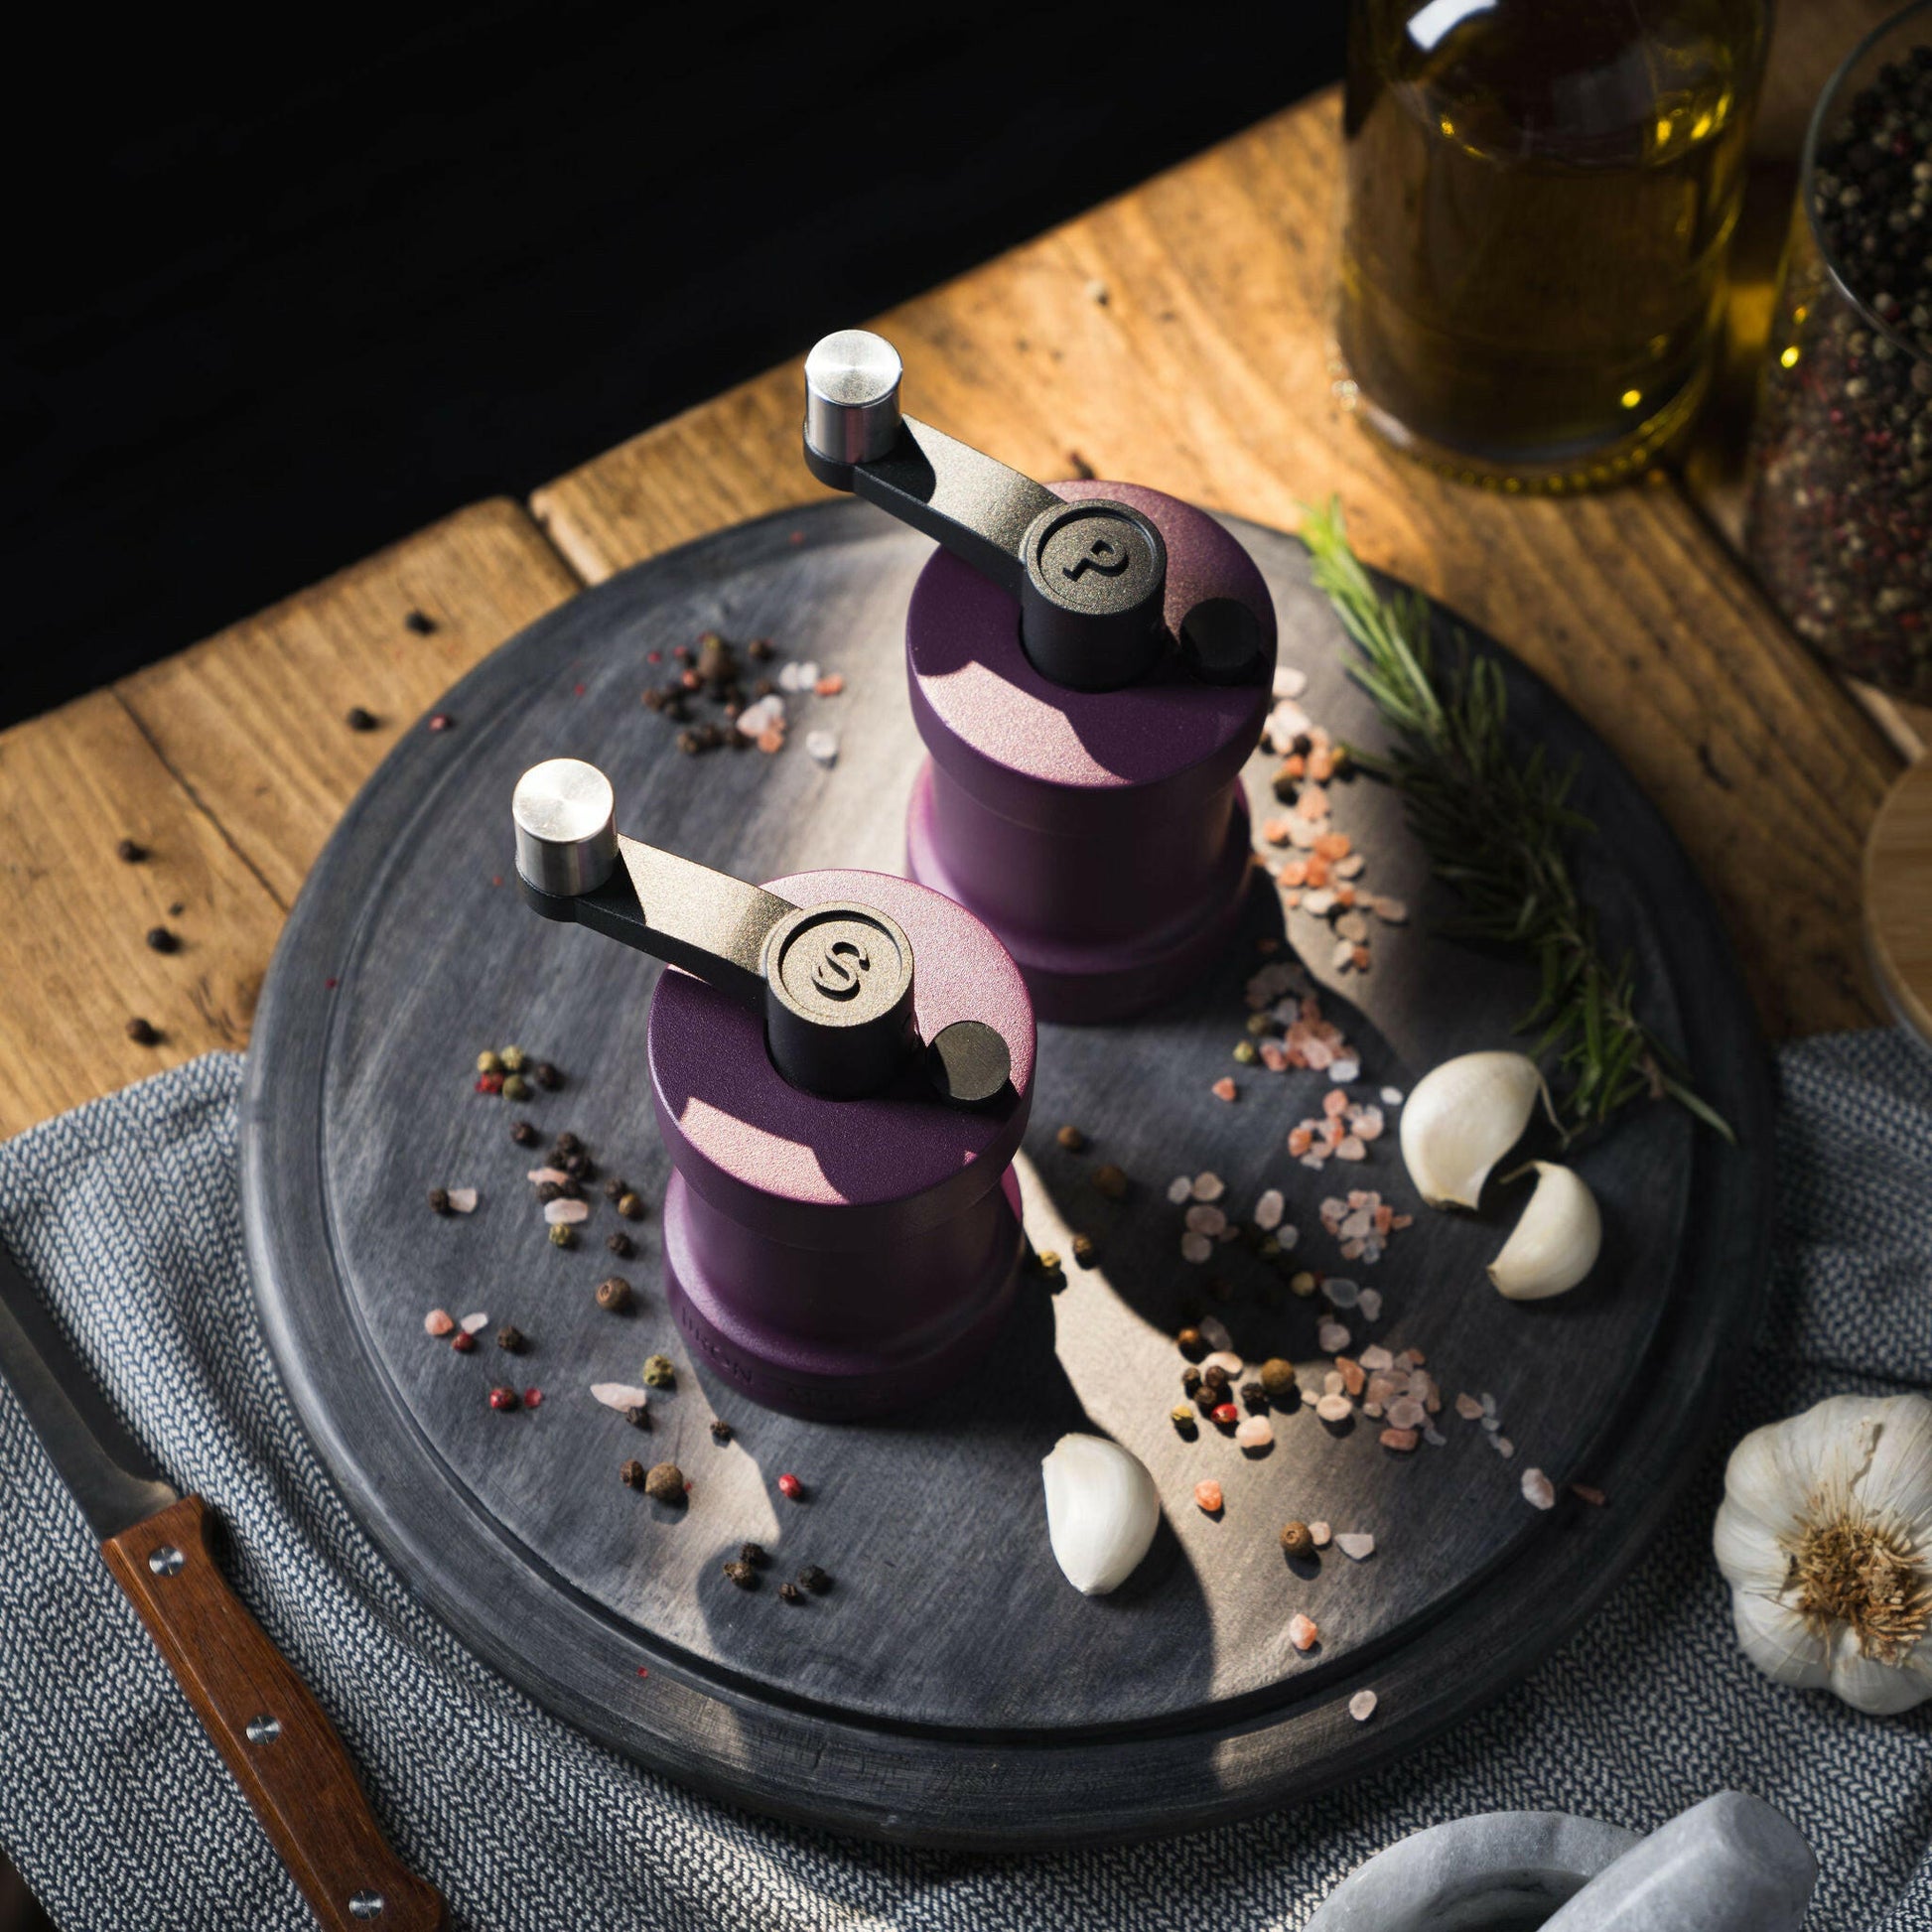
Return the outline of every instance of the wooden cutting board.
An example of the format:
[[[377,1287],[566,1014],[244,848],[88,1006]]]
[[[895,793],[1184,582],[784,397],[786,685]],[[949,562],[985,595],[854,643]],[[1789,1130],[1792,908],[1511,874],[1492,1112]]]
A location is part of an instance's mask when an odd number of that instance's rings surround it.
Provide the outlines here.
[[[1769,1068],[1715,910],[1656,812],[1571,712],[1505,657],[1515,729],[1579,770],[1575,800],[1601,828],[1583,881],[1611,950],[1633,957],[1647,1014],[1739,1134],[1733,1150],[1667,1105],[1640,1105],[1574,1157],[1605,1207],[1605,1255],[1586,1287],[1550,1305],[1506,1304],[1483,1278],[1522,1196],[1468,1218],[1421,1209],[1389,1131],[1362,1164],[1310,1173],[1286,1154],[1288,1129],[1319,1111],[1326,1076],[1237,1065],[1248,981],[1285,930],[1362,1062],[1356,1097],[1401,1089],[1449,1053],[1507,1043],[1534,991],[1523,966],[1432,935],[1450,902],[1429,879],[1391,792],[1367,780],[1334,786],[1335,821],[1370,858],[1361,885],[1409,902],[1410,922],[1376,929],[1372,971],[1335,978],[1329,928],[1258,889],[1242,940],[1190,994],[1126,1029],[1045,1028],[1021,1178],[1036,1247],[1095,1239],[1094,1265],[1031,1284],[1009,1333],[967,1386],[886,1427],[819,1426],[752,1411],[695,1371],[663,1307],[654,1213],[627,1265],[604,1249],[617,1218],[601,1196],[577,1251],[549,1246],[510,1121],[573,1131],[654,1204],[666,1180],[642,1067],[652,964],[594,935],[536,919],[513,890],[508,797],[520,770],[550,755],[586,757],[613,774],[622,828],[753,880],[830,865],[897,869],[905,798],[921,754],[904,702],[901,633],[906,593],[929,547],[862,505],[843,501],[735,528],[629,571],[538,621],[447,694],[448,730],[411,732],[351,808],[303,892],[266,986],[249,1060],[242,1143],[248,1234],[261,1310],[297,1408],[352,1506],[404,1579],[472,1647],[547,1708],[645,1763],[721,1797],[835,1828],[923,1844],[1022,1849],[1171,1832],[1315,1793],[1405,1751],[1520,1677],[1598,1601],[1655,1528],[1716,1415],[1714,1392],[1750,1321],[1767,1265]],[[1182,1363],[1171,1337],[1193,1300],[1222,1317],[1247,1360],[1289,1354],[1319,1390],[1321,1310],[1240,1242],[1185,1263],[1172,1178],[1219,1173],[1236,1218],[1279,1185],[1306,1264],[1381,1291],[1381,1319],[1343,1312],[1353,1347],[1421,1348],[1445,1393],[1444,1447],[1394,1454],[1365,1423],[1336,1438],[1308,1411],[1278,1418],[1274,1450],[1251,1461],[1210,1426],[1190,1445],[1170,1424]],[[786,751],[687,758],[638,696],[707,627],[845,675],[842,695],[795,699]],[[1058,1574],[1045,1537],[1038,1460],[1067,1429],[1112,1434],[1153,1469],[1166,1516],[1150,1558],[1115,1596],[1084,1599]],[[1278,601],[1285,662],[1308,671],[1307,710],[1343,740],[1382,742],[1298,543],[1238,522]],[[1341,1262],[1317,1204],[1359,1186],[1418,1216],[1373,1266]],[[563,1067],[569,1084],[520,1108],[474,1091],[476,1054],[513,1041]],[[588,1394],[662,1350],[679,1368],[644,1437]],[[529,1352],[458,1354],[422,1327],[435,1306],[522,1328]],[[1375,1555],[1288,1564],[1277,1537],[1291,1516],[1374,1534]],[[619,1483],[625,1457],[676,1459],[695,1486],[677,1513]],[[1492,1393],[1515,1456],[1505,1460],[1451,1405]],[[759,1590],[739,1590],[721,1568],[750,1539],[776,1557]],[[790,1606],[774,1585],[808,1563],[833,1575],[830,1593]],[[641,1291],[627,1317],[597,1310],[591,1292],[614,1270]],[[478,1212],[439,1219],[424,1202],[431,1185],[479,1187]],[[492,1413],[493,1382],[542,1388],[540,1408]],[[1530,1465],[1562,1492],[1547,1514],[1522,1497]],[[1248,767],[1257,821],[1272,812],[1265,754]],[[1227,1494],[1217,1519],[1194,1507],[1193,1484],[1211,1474]],[[805,756],[805,732],[839,733],[835,767]],[[1132,1177],[1119,1202],[1091,1184],[1103,1161]],[[1287,1642],[1297,1610],[1322,1632],[1307,1656]],[[1365,1725],[1346,1706],[1364,1687],[1380,1701]],[[1054,1138],[1068,1121],[1092,1139],[1075,1155]]]

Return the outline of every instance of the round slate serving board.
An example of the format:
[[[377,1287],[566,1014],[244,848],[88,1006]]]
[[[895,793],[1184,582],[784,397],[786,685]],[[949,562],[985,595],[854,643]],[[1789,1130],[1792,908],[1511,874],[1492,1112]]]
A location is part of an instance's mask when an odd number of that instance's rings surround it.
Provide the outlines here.
[[[249,1061],[243,1132],[245,1209],[259,1302],[295,1403],[353,1506],[405,1579],[477,1651],[554,1712],[674,1777],[755,1807],[886,1838],[988,1849],[1057,1846],[1186,1828],[1318,1791],[1405,1750],[1520,1676],[1596,1601],[1643,1545],[1714,1413],[1713,1392],[1755,1308],[1768,1248],[1769,1073],[1715,911],[1656,813],[1573,714],[1505,657],[1516,731],[1581,767],[1574,799],[1602,829],[1583,881],[1611,949],[1631,953],[1654,1027],[1740,1135],[1732,1150],[1669,1105],[1639,1105],[1575,1157],[1605,1208],[1604,1258],[1585,1288],[1549,1305],[1506,1304],[1483,1277],[1522,1196],[1470,1218],[1421,1210],[1389,1131],[1363,1164],[1311,1173],[1286,1155],[1288,1128],[1319,1110],[1326,1076],[1236,1065],[1248,981],[1285,914],[1261,887],[1239,943],[1188,995],[1128,1028],[1041,1028],[1034,1120],[1019,1167],[1033,1241],[1065,1253],[1083,1230],[1099,1250],[1055,1295],[1035,1277],[990,1362],[946,1398],[886,1426],[819,1426],[750,1410],[693,1370],[663,1306],[654,1208],[667,1178],[643,1072],[651,963],[595,935],[535,918],[513,889],[508,801],[517,773],[546,756],[582,756],[612,773],[621,828],[752,880],[833,865],[897,871],[918,746],[903,696],[902,612],[928,545],[860,504],[843,501],[723,532],[593,589],[505,645],[446,697],[453,730],[408,734],[348,812],[302,894],[265,988]],[[1186,1297],[1208,1295],[1248,1360],[1291,1354],[1319,1390],[1318,1302],[1263,1294],[1278,1277],[1241,1244],[1187,1265],[1170,1179],[1216,1171],[1238,1219],[1267,1185],[1285,1189],[1304,1262],[1380,1290],[1380,1320],[1344,1313],[1353,1346],[1420,1347],[1444,1390],[1446,1448],[1391,1454],[1366,1424],[1336,1438],[1307,1410],[1278,1419],[1273,1452],[1251,1461],[1210,1426],[1190,1445],[1168,1422],[1182,1364],[1171,1340]],[[1334,979],[1328,926],[1296,911],[1285,926],[1361,1060],[1360,1099],[1466,1048],[1507,1043],[1534,991],[1524,967],[1431,935],[1447,910],[1384,787],[1336,783],[1335,821],[1370,858],[1361,886],[1408,900],[1411,923],[1376,927],[1372,972]],[[706,627],[844,673],[843,695],[793,699],[787,750],[688,759],[637,695]],[[1070,1429],[1114,1435],[1154,1470],[1167,1512],[1149,1560],[1115,1596],[1084,1599],[1059,1576],[1045,1538],[1038,1460]],[[1278,601],[1285,662],[1308,671],[1307,711],[1342,739],[1382,740],[1298,543],[1238,522]],[[521,1112],[548,1136],[569,1127],[654,1204],[629,1264],[605,1252],[617,1219],[601,1193],[578,1250],[552,1248],[508,1127]],[[1317,1217],[1322,1197],[1366,1186],[1418,1218],[1373,1266],[1342,1264]],[[518,1107],[474,1091],[476,1053],[513,1040],[566,1069],[568,1086]],[[643,1437],[588,1394],[663,1350],[680,1366]],[[1291,1515],[1374,1533],[1374,1557],[1287,1563],[1277,1533]],[[530,1352],[457,1354],[422,1328],[433,1306],[521,1327]],[[675,1458],[695,1486],[679,1512],[619,1484],[620,1463]],[[1528,1465],[1602,1488],[1608,1505],[1531,1509],[1519,1484]],[[1451,1407],[1457,1392],[1493,1393],[1516,1456],[1506,1461]],[[761,1589],[741,1591],[720,1568],[750,1538],[776,1557]],[[830,1594],[787,1606],[774,1585],[808,1563],[836,1578]],[[432,1184],[478,1186],[477,1213],[438,1219],[424,1203]],[[630,1315],[602,1313],[591,1292],[614,1269],[641,1291]],[[542,1388],[542,1407],[501,1416],[485,1400],[493,1381]],[[1247,772],[1258,821],[1273,812],[1265,754]],[[803,752],[814,727],[841,736],[833,769]],[[1133,1177],[1119,1202],[1090,1184],[1101,1161]],[[1298,1609],[1322,1631],[1306,1657],[1285,1636]],[[1191,1501],[1203,1475],[1226,1488],[1218,1519]],[[1365,1725],[1345,1710],[1364,1686],[1381,1701]],[[1054,1141],[1063,1121],[1093,1138],[1079,1156]],[[779,1498],[784,1470],[808,1485],[801,1504]]]

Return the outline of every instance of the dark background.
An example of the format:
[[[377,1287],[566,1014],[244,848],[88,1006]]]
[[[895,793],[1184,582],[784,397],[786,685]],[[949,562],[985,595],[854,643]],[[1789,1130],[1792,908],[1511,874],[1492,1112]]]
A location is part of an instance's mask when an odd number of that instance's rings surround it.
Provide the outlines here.
[[[354,6],[199,19],[178,9],[72,10],[10,60],[8,272],[0,402],[5,428],[0,556],[10,609],[0,647],[0,725],[178,648],[481,495],[523,492],[666,416],[1154,173],[1340,72],[1343,0],[1258,6],[1016,5],[879,10],[730,4],[669,10],[595,0],[481,0],[434,22]]]

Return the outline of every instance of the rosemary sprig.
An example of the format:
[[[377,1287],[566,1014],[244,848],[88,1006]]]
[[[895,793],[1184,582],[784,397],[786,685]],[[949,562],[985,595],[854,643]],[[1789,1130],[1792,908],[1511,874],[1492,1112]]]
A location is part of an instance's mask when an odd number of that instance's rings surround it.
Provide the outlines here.
[[[1734,1138],[1725,1120],[1688,1086],[1684,1070],[1637,1018],[1635,976],[1627,957],[1613,966],[1599,952],[1593,917],[1579,899],[1565,840],[1594,834],[1594,825],[1568,802],[1576,768],[1551,770],[1541,746],[1519,759],[1506,742],[1507,700],[1500,664],[1472,653],[1461,635],[1452,667],[1435,663],[1428,601],[1413,589],[1382,595],[1352,552],[1338,499],[1321,508],[1306,506],[1299,536],[1313,558],[1313,583],[1327,596],[1360,654],[1350,671],[1395,733],[1397,745],[1385,758],[1349,747],[1352,759],[1397,786],[1435,874],[1455,889],[1465,909],[1445,931],[1526,951],[1540,970],[1540,997],[1518,1028],[1542,1027],[1535,1057],[1554,1052],[1571,1081],[1561,1103],[1566,1141],[1641,1095],[1673,1098],[1727,1141]]]

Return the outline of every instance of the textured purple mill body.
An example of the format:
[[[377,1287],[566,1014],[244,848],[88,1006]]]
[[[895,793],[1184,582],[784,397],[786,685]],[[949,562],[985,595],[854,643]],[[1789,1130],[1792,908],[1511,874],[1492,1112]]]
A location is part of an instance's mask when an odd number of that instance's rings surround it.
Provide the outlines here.
[[[993,1338],[1012,1302],[1021,1255],[1018,1182],[1010,1170],[1030,1113],[1035,1049],[1034,1011],[1018,968],[988,928],[957,905],[916,884],[876,874],[835,869],[769,880],[767,889],[801,904],[840,899],[872,904],[899,922],[913,945],[915,1014],[922,1038],[957,1020],[984,1020],[1003,1035],[1012,1055],[1011,1098],[982,1113],[920,1099],[825,1100],[789,1085],[771,1066],[757,1014],[683,972],[665,970],[650,1008],[647,1045],[655,1111],[674,1169],[664,1207],[665,1286],[675,1318],[700,1361],[749,1398],[767,1407],[829,1420],[854,1420],[907,1405],[962,1373]]]
[[[1018,961],[1042,1019],[1103,1022],[1146,1008],[1185,983],[1225,943],[1238,919],[1248,875],[1250,830],[1238,772],[1255,746],[1271,702],[1270,678],[1239,688],[1204,685],[1172,662],[1138,685],[1104,693],[1075,692],[1046,680],[1024,655],[1016,601],[962,561],[939,550],[917,578],[907,614],[907,667],[913,718],[930,755],[917,776],[908,812],[907,849],[910,876],[968,906],[995,931]],[[1061,497],[1120,499],[1152,517],[1168,546],[1166,617],[1172,630],[1199,601],[1225,597],[1245,603],[1261,621],[1270,666],[1277,646],[1273,605],[1260,572],[1238,541],[1202,510],[1149,488],[1091,481],[1054,485]]]

